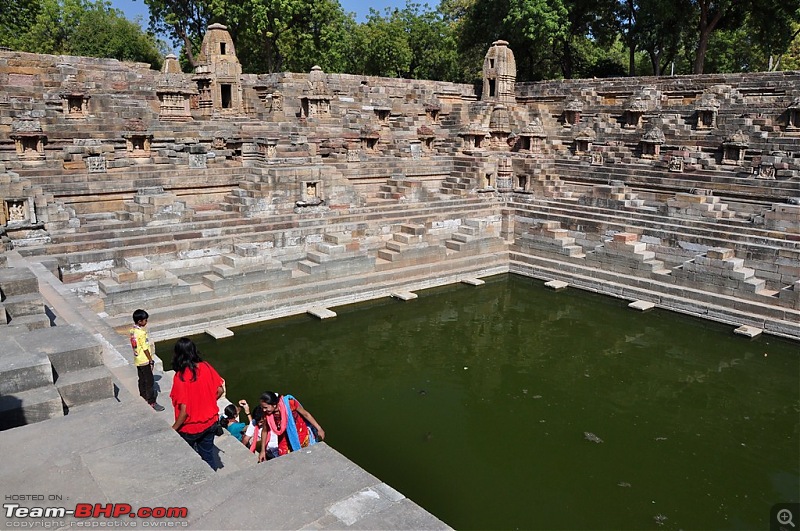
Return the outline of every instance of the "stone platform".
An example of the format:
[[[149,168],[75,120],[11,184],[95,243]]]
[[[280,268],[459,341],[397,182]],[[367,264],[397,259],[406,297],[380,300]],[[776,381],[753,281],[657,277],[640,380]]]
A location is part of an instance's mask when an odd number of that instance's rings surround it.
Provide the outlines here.
[[[326,442],[259,465],[254,455],[227,433],[215,439],[216,455],[221,468],[215,472],[170,428],[175,415],[168,398],[173,373],[163,373],[161,360],[157,363],[156,383],[165,412],[156,412],[138,397],[136,370],[121,352],[129,352],[127,340],[92,312],[65,286],[40,265],[31,264],[26,275],[31,286],[37,284],[57,326],[0,339],[0,353],[4,400],[32,392],[15,390],[22,384],[40,383],[52,390],[52,402],[58,405],[56,418],[0,431],[0,445],[5,455],[0,493],[8,503],[18,503],[20,507],[62,507],[73,510],[77,503],[102,504],[129,504],[135,509],[143,507],[186,507],[187,517],[168,521],[175,526],[196,529],[449,529],[444,523],[331,448]],[[61,405],[67,402],[55,389],[48,353],[58,371],[57,384],[66,375],[102,369],[110,388],[107,397],[83,390],[84,400],[71,403],[66,416]],[[30,353],[42,351],[21,369],[10,347],[19,349],[22,342]],[[102,518],[98,520],[81,519],[79,524],[111,526],[130,523],[134,520]],[[9,518],[0,513],[0,526],[30,523],[31,519]],[[78,518],[45,518],[53,526],[76,524]],[[23,267],[24,259],[11,252],[11,266]],[[21,495],[42,496],[40,500],[12,498]],[[159,523],[152,519],[136,521],[138,525]],[[38,387],[32,390],[39,396],[50,396]],[[228,403],[223,397],[220,407]]]

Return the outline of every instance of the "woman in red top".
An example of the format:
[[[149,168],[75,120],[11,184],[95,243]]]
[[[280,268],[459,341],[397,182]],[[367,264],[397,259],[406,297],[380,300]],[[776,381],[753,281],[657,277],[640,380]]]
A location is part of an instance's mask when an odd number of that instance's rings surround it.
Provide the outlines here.
[[[175,343],[172,367],[175,372],[172,390],[170,394],[175,412],[175,421],[173,427],[215,471],[217,467],[213,454],[214,440],[218,425],[218,411],[217,400],[224,392],[224,381],[211,365],[203,361],[194,343],[189,338],[181,338]]]

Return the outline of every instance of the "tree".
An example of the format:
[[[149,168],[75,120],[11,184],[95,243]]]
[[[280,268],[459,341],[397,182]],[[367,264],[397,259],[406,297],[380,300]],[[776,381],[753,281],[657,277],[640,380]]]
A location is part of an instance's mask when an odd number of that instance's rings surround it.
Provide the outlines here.
[[[659,77],[665,68],[680,54],[686,35],[685,31],[681,31],[685,17],[685,13],[691,12],[690,0],[635,0],[635,8],[636,16],[633,31],[633,41],[637,47],[648,55],[652,69],[652,74]]]
[[[153,35],[144,33],[137,24],[126,19],[121,11],[111,8],[109,3],[100,0],[93,2],[86,0],[41,0],[35,7],[31,7],[26,13],[36,13],[23,24],[18,23],[16,37],[10,43],[13,48],[36,53],[63,54],[113,58],[121,60],[147,62],[154,68],[159,68],[162,61],[163,45]]]
[[[534,46],[539,49],[549,49],[558,60],[562,75],[568,79],[586,71],[592,63],[584,52],[597,46],[608,48],[615,40],[619,32],[618,23],[618,2],[614,0],[510,0],[508,13],[505,20],[510,23],[527,38],[526,46]]]
[[[33,24],[41,8],[39,0],[0,0],[0,45],[14,49],[19,49],[19,40],[22,35],[26,33]]]
[[[195,51],[199,49],[204,35],[209,25],[214,18],[215,10],[212,0],[144,0],[150,11],[150,27],[151,31],[169,36],[172,40],[174,45],[180,46],[191,68],[197,66]],[[223,7],[217,6],[215,11],[220,11]]]
[[[698,74],[705,72],[705,60],[711,37],[715,31],[733,31],[745,25],[752,33],[751,38],[753,43],[771,55],[783,53],[792,41],[792,23],[800,21],[800,0],[690,0],[697,26],[694,35],[695,49],[693,73]]]
[[[71,36],[72,43],[70,49],[72,54],[96,57],[108,57],[126,61],[134,61],[147,62],[155,69],[159,69],[163,61],[163,57],[166,53],[164,43],[157,41],[154,36],[143,32],[137,23],[129,21],[117,10],[92,9],[86,12]]]
[[[369,75],[389,77],[409,77],[412,58],[412,51],[408,41],[405,25],[399,10],[387,10],[384,17],[376,10],[370,9],[367,22],[360,26],[360,42],[363,47],[361,51],[362,58],[359,70],[364,74]]]
[[[409,70],[410,77],[418,79],[449,80],[456,78],[459,72],[456,40],[451,26],[438,11],[432,11],[428,7],[408,1],[404,9],[399,13],[404,24],[408,42],[412,55]]]

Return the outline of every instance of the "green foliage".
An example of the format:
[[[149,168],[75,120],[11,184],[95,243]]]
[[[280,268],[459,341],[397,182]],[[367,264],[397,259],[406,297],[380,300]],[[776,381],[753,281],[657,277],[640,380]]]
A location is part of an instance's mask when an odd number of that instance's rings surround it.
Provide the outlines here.
[[[656,74],[674,73],[751,71],[800,67],[800,0],[441,0],[437,9],[408,0],[403,9],[372,10],[364,24],[344,12],[338,0],[143,0],[150,10],[149,35],[103,0],[0,0],[0,46],[33,52],[111,57],[160,65],[165,46],[153,34],[166,35],[179,50],[186,69],[196,66],[200,45],[209,25],[217,21],[228,26],[245,73],[289,71],[307,72],[317,63],[327,72],[345,72],[366,75],[431,79],[473,83],[480,80],[484,55],[494,40],[507,40],[517,59],[517,80]]]
[[[24,35],[34,22],[40,10],[40,2],[36,0],[0,0],[0,45],[14,49],[21,49],[20,44],[20,38]]]
[[[794,23],[793,26],[794,31],[792,41],[785,53],[774,58],[774,63],[777,67],[776,70],[800,70],[800,23]]]
[[[153,35],[144,33],[136,23],[127,20],[119,10],[112,9],[109,3],[101,0],[93,2],[86,0],[40,0],[42,1],[21,3],[21,15],[10,22],[2,21],[0,41],[10,48],[37,53],[60,54],[114,58],[119,60],[147,62],[154,68],[159,68],[162,62],[163,46]],[[13,28],[13,34],[6,33]]]
[[[182,54],[186,59],[191,67],[196,66],[196,57],[204,34],[209,24],[214,21],[215,7],[217,11],[222,10],[222,6],[213,6],[213,0],[144,0],[150,11],[150,30],[157,34],[162,34],[168,36],[174,45],[182,48]]]
[[[442,14],[416,3],[408,2],[404,9],[386,10],[383,14],[371,9],[366,23],[359,25],[353,45],[356,51],[351,66],[353,72],[367,75],[429,79],[457,79],[459,74],[459,60],[453,26]]]

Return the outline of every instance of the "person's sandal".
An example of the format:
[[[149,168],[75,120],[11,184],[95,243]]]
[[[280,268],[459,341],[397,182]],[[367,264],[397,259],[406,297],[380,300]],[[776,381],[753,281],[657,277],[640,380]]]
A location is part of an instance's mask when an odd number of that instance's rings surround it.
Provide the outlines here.
[[[160,412],[165,410],[165,408],[159,404],[155,402],[153,403],[151,403],[150,406],[156,411]]]

